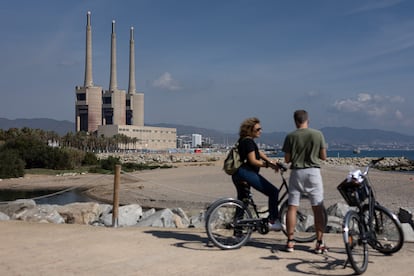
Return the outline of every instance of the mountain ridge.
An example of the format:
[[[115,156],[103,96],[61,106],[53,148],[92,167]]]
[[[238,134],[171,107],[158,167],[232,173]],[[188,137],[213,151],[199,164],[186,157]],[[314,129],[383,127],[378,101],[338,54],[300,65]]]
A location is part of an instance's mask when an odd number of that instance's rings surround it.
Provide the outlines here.
[[[414,136],[403,134],[397,132],[374,129],[357,129],[346,127],[324,127],[319,130],[324,134],[326,141],[330,146],[347,146],[351,148],[361,146],[383,146],[387,145],[391,146],[395,145],[411,147],[414,147]],[[48,131],[54,131],[60,135],[64,135],[69,132],[74,132],[75,128],[75,123],[65,120],[58,120],[45,118],[25,119],[12,119],[0,118],[0,129],[6,130],[10,128],[20,128],[25,127],[42,129]],[[195,133],[200,134],[204,137],[208,137],[212,138],[213,142],[217,144],[232,145],[238,138],[238,133],[227,133],[217,130],[178,124],[159,123],[157,124],[146,124],[148,126],[177,128],[177,136],[191,135]],[[278,147],[282,145],[284,139],[288,132],[264,132],[257,142]]]

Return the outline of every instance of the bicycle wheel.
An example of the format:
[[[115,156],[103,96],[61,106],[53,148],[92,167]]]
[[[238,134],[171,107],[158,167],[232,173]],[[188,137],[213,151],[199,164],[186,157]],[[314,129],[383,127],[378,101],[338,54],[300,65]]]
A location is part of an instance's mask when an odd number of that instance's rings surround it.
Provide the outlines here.
[[[299,243],[311,242],[316,240],[316,235],[314,221],[314,216],[313,212],[312,207],[309,200],[306,196],[302,196],[297,211],[296,218],[296,222],[294,232],[294,240]],[[283,226],[283,232],[287,237],[286,223],[286,219],[288,207],[287,199],[282,205],[280,209],[279,213]],[[325,208],[323,208],[324,216],[324,229],[326,228],[328,215]]]
[[[386,254],[390,254],[394,253],[398,251],[402,248],[404,241],[404,235],[402,227],[397,217],[390,211],[386,208],[376,203],[374,210],[374,216],[372,224],[373,236],[373,242],[369,242],[370,246],[382,253]],[[368,204],[363,206],[365,218],[368,216],[369,208]]]
[[[220,198],[215,201],[208,206],[204,214],[205,227],[207,230],[207,224],[209,216],[211,212],[211,211],[215,209],[217,205],[221,204],[230,200],[234,200],[234,198],[230,197],[226,197],[224,198]]]
[[[253,230],[251,225],[238,223],[239,220],[243,219],[251,219],[252,217],[250,210],[246,208],[243,202],[235,199],[227,199],[214,205],[207,216],[206,227],[206,231],[209,238],[216,246],[222,249],[236,249],[246,244],[250,237]]]
[[[357,212],[353,211],[348,211],[344,219],[343,230],[343,238],[345,245],[345,247],[348,258],[347,262],[350,262],[352,267],[356,274],[361,274],[365,272],[367,268],[368,264],[368,247],[364,237],[365,233],[363,225],[361,223],[360,218]]]

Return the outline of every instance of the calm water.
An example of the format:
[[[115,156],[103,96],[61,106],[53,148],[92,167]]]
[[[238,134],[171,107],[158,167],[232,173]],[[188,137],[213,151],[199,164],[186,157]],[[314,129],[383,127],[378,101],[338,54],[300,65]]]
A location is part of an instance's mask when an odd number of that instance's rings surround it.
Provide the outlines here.
[[[344,150],[332,151],[328,150],[327,153],[328,157],[343,157],[341,158],[350,157],[372,157],[376,158],[383,157],[405,157],[410,160],[414,160],[414,150],[362,150],[357,154],[350,150]],[[279,157],[279,158],[284,156],[283,152],[279,151],[276,155],[271,155],[271,157]]]
[[[91,199],[84,195],[81,190],[75,190],[71,190],[60,194],[44,197],[45,195],[49,195],[60,191],[42,190],[23,191],[11,190],[0,190],[0,202],[11,201],[18,199],[34,199],[37,204],[42,204],[65,205],[70,203],[79,202],[96,202],[95,200]]]

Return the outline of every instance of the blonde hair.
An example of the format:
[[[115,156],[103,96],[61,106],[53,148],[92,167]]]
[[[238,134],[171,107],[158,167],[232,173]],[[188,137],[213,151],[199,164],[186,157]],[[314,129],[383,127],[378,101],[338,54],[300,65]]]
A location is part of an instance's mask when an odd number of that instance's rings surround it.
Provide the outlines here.
[[[260,121],[259,119],[255,117],[251,117],[246,119],[241,123],[239,133],[239,137],[242,138],[249,136],[253,136],[253,130],[255,125],[260,123]]]

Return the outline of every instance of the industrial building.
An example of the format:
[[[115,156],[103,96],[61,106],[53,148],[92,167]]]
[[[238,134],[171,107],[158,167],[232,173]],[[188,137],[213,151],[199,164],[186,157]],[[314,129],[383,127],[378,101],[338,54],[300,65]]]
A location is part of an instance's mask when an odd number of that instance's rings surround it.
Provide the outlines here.
[[[136,138],[137,142],[131,145],[132,149],[161,150],[176,148],[176,128],[163,128],[144,126],[144,93],[136,91],[135,74],[135,57],[134,30],[131,26],[130,33],[129,66],[129,80],[128,91],[118,89],[117,76],[116,43],[115,21],[112,21],[110,62],[110,78],[108,90],[104,90],[101,86],[97,86],[93,83],[92,64],[92,38],[91,13],[87,12],[86,37],[85,76],[83,86],[76,86],[75,121],[76,127],[76,131],[84,131],[90,133],[95,133],[99,136],[103,135],[109,137],[119,134],[123,134],[132,138]]]

